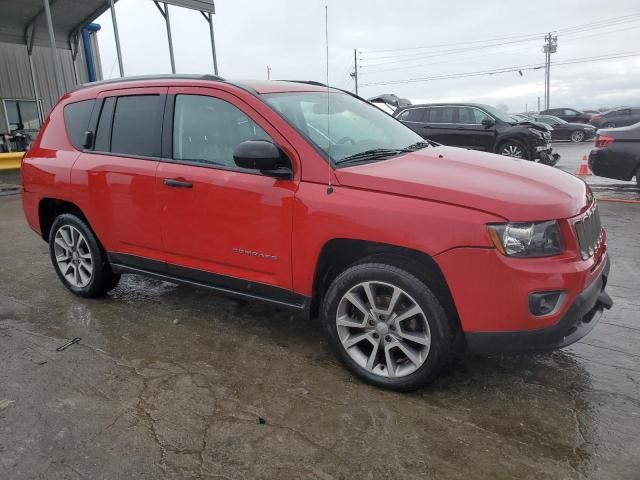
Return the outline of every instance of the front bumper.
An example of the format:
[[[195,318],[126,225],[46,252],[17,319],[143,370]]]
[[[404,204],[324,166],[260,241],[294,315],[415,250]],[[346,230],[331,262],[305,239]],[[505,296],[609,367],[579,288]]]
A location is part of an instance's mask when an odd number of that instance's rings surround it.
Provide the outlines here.
[[[607,256],[606,262],[600,273],[591,284],[575,297],[567,311],[557,323],[546,328],[536,330],[501,332],[470,332],[465,334],[466,342],[469,350],[475,353],[486,354],[504,353],[508,354],[523,353],[530,353],[553,350],[567,346],[581,339],[593,329],[601,317],[603,310],[611,308],[613,301],[605,291],[608,276],[610,268],[610,261]]]
[[[560,159],[560,155],[552,152],[552,147],[547,149],[543,150],[537,152],[537,157],[539,160],[539,162],[547,165],[554,166],[558,163]]]

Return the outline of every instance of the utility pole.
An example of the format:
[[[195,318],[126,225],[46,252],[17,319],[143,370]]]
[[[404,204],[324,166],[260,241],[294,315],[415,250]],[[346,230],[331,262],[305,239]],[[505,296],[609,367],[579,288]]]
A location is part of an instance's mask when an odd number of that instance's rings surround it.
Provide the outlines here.
[[[357,51],[358,50],[354,49],[354,72],[349,75],[354,79],[355,83],[355,94],[358,95],[358,72],[357,55]]]
[[[267,75],[267,79],[270,80],[271,68],[268,64],[266,67]]]
[[[543,51],[545,54],[545,109],[550,109],[550,64],[551,54],[557,52],[557,48],[558,36],[552,36],[550,31],[545,37],[545,44],[543,47]]]

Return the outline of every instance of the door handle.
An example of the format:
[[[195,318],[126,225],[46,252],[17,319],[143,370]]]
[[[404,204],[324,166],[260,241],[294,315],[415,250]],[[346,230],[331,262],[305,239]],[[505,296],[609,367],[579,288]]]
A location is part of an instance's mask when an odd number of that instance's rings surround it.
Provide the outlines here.
[[[179,188],[192,188],[193,184],[190,182],[182,180],[165,178],[163,182],[166,186],[170,187]]]

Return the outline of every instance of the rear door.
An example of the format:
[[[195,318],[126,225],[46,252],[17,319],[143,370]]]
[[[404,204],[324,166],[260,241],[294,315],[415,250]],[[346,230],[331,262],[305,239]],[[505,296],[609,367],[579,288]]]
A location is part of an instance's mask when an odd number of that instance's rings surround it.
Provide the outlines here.
[[[467,140],[460,133],[456,118],[457,114],[455,106],[433,106],[428,108],[427,114],[425,120],[429,130],[428,138],[445,145],[458,146],[463,146]]]
[[[226,91],[210,88],[176,87],[169,90],[169,101],[165,115],[165,133],[162,159],[156,177],[161,215],[161,231],[169,272],[174,275],[245,293],[289,301],[292,284],[291,256],[292,211],[299,175],[295,150],[277,130],[249,106]],[[255,139],[269,140],[276,144],[294,160],[294,179],[278,179],[236,166],[233,157],[233,151],[242,141]]]
[[[92,147],[80,155],[72,170],[72,181],[74,185],[74,199],[83,211],[106,249],[116,263],[145,263],[147,259],[164,262],[155,189],[155,177],[161,150],[162,117],[167,87],[122,89],[104,92],[98,97],[90,124],[94,138]]]

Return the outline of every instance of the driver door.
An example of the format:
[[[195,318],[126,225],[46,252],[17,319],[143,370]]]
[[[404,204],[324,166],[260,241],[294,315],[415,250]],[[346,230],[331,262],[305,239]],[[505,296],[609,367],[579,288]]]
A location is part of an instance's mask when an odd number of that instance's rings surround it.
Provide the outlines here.
[[[169,89],[168,107],[165,113],[165,131],[163,153],[156,175],[156,185],[161,215],[162,240],[170,274],[260,296],[274,296],[274,292],[286,295],[281,289],[292,290],[291,253],[292,210],[299,177],[299,169],[295,151],[275,129],[247,105],[228,93],[210,88],[175,87]],[[244,140],[267,139],[278,145],[293,161],[294,178],[283,180],[264,175],[258,171],[244,169],[234,165],[233,150]]]

